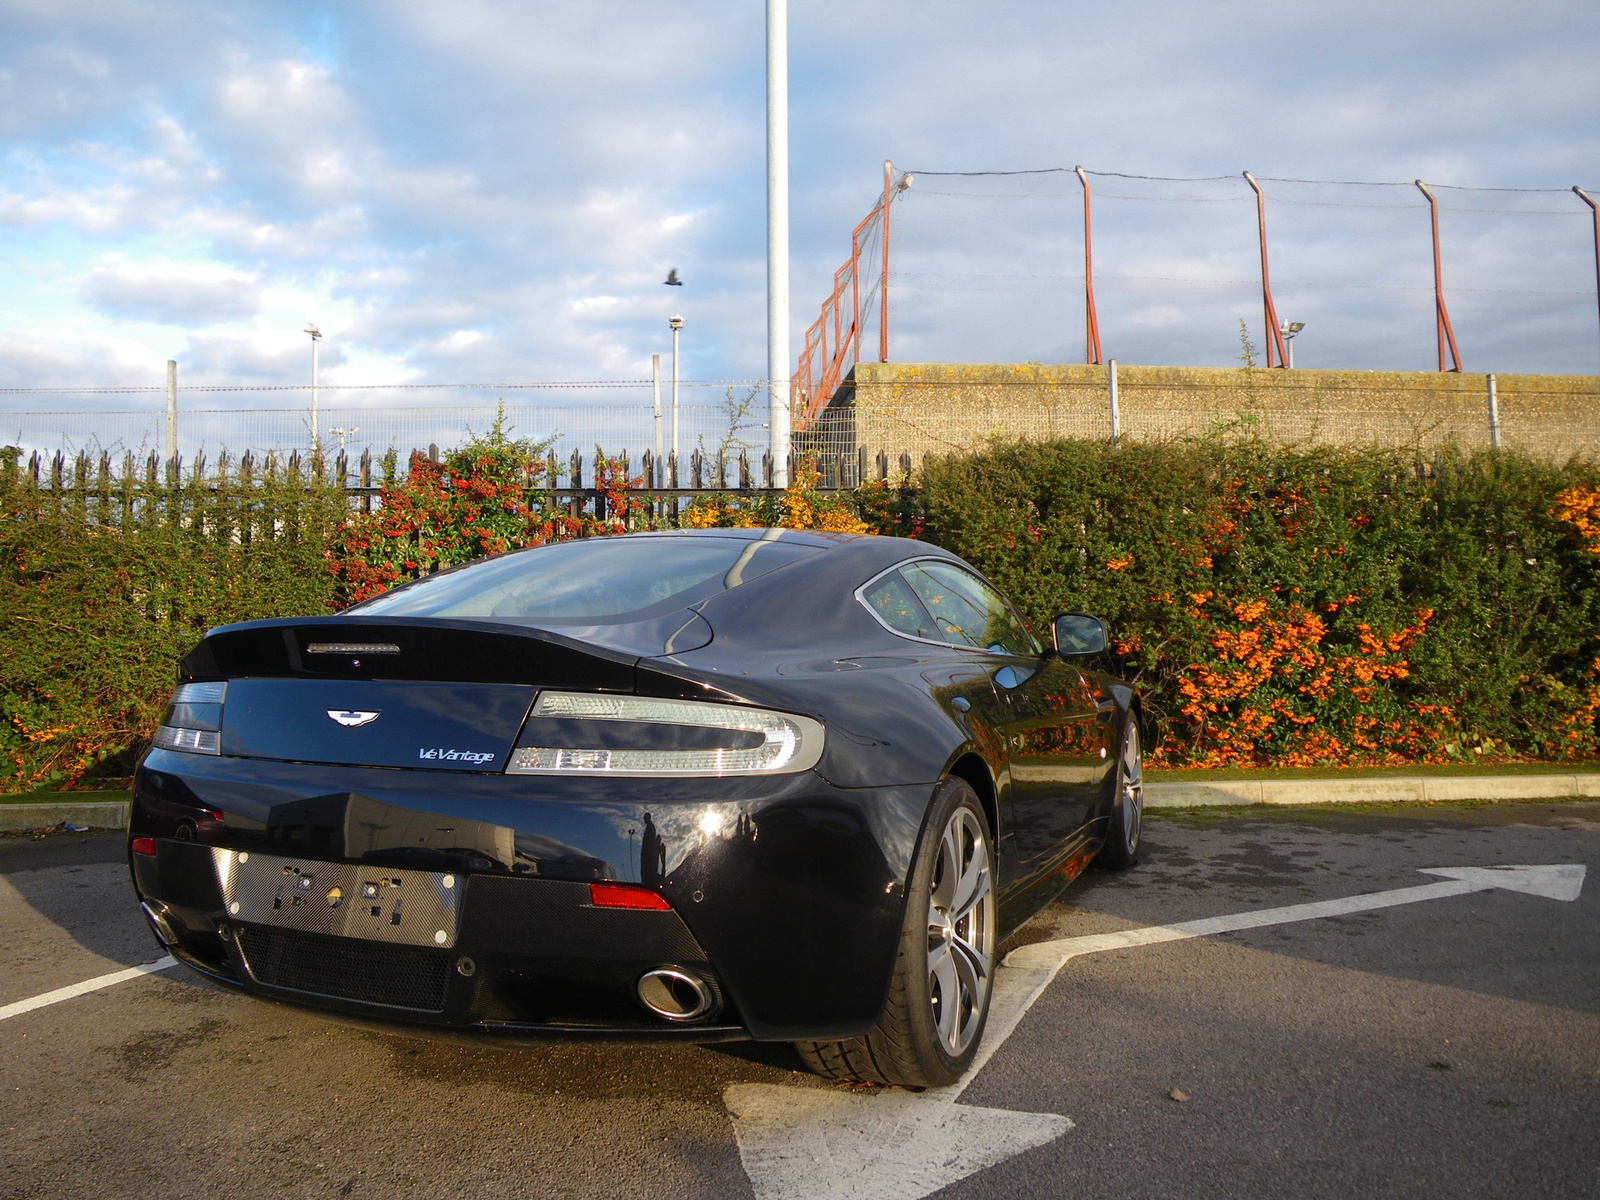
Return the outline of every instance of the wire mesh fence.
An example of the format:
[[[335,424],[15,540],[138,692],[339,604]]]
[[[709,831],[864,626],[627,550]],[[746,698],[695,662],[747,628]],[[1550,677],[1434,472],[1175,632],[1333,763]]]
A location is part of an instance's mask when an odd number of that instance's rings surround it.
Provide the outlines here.
[[[301,452],[309,454],[316,443],[331,455],[342,448],[354,459],[366,450],[380,456],[391,447],[403,453],[432,444],[448,449],[490,429],[502,412],[497,402],[442,406],[349,405],[347,389],[323,388],[324,399],[315,416],[315,437],[311,407],[256,408],[180,407],[175,421],[175,450],[185,456],[226,451],[234,455]],[[166,451],[167,416],[163,408],[93,409],[64,407],[58,410],[0,413],[0,442],[30,452],[149,453]],[[549,448],[562,455],[603,445],[613,452],[628,451],[635,459],[657,447],[653,405],[647,386],[641,403],[597,403],[582,405],[505,405],[504,426],[510,436],[549,443]],[[703,392],[697,403],[678,405],[675,446],[684,456],[697,449],[767,447],[767,430],[754,405],[703,403]],[[663,404],[660,450],[664,453],[674,448],[674,416],[669,402]]]
[[[1189,179],[1138,176],[1065,167],[1032,171],[955,173],[916,170],[891,204],[892,260],[887,282],[892,360],[954,362],[1084,362],[1086,345],[1085,184],[1092,197],[1093,282],[1103,355],[1126,362],[1225,365],[1237,359],[1241,317],[1258,353],[1264,352],[1262,258],[1255,196],[1242,174]],[[1332,369],[1423,370],[1436,366],[1436,319],[1429,201],[1417,185],[1262,178],[1272,292],[1280,321],[1306,324],[1293,348],[1298,366]],[[1600,373],[1594,213],[1568,189],[1498,189],[1428,185],[1438,202],[1443,289],[1465,370]]]

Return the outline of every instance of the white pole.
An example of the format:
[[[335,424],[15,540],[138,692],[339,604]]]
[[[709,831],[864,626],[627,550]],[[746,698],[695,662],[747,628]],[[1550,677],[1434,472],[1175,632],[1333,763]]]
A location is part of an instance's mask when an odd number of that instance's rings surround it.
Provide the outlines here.
[[[662,478],[663,434],[663,418],[661,398],[660,354],[652,354],[652,361],[654,454],[654,464],[652,484],[659,485]]]
[[[1114,358],[1108,361],[1110,423],[1111,427],[1111,439],[1114,443],[1119,438],[1120,430],[1120,424],[1118,398],[1117,363]]]
[[[767,163],[768,273],[768,364],[770,450],[774,486],[787,487],[791,422],[790,399],[790,340],[787,28],[786,0],[767,0]]]
[[[1501,449],[1501,432],[1497,396],[1497,388],[1496,377],[1493,373],[1487,375],[1487,389],[1488,409],[1491,443],[1493,449],[1497,450]]]
[[[683,322],[681,316],[674,316],[670,321],[673,342],[672,357],[671,401],[672,417],[672,452],[675,458],[680,453],[679,438],[679,335]]]
[[[175,360],[167,360],[167,406],[165,452],[167,460],[172,461],[176,454],[176,430],[177,364]]]
[[[314,451],[318,447],[319,441],[319,411],[318,362],[318,347],[322,336],[319,329],[313,324],[309,324],[304,331],[310,336],[312,352],[312,388],[311,411],[311,444]]]

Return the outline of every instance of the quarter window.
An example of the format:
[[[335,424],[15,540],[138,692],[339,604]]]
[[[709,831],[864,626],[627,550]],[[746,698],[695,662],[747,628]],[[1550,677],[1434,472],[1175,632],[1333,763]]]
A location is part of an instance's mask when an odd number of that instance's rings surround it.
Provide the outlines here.
[[[1023,656],[1039,654],[1039,646],[1002,596],[988,584],[970,573],[951,564],[934,561],[924,561],[903,567],[901,573],[932,617],[941,638],[956,644]]]
[[[939,641],[940,635],[926,609],[899,573],[895,572],[885,576],[863,595],[866,603],[881,620],[895,630],[909,636]]]

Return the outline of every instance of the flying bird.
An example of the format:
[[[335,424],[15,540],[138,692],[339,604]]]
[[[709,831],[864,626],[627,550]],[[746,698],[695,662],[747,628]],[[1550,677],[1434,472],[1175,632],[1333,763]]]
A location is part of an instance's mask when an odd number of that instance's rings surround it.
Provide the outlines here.
[[[683,286],[682,280],[679,277],[677,268],[674,267],[669,270],[669,274],[664,282],[665,286]]]

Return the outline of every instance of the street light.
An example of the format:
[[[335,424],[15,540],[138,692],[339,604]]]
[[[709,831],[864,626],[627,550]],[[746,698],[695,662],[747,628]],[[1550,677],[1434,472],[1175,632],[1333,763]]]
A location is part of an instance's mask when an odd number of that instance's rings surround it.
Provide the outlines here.
[[[679,333],[684,324],[682,316],[674,315],[669,320],[669,325],[672,331],[672,383],[671,392],[672,414],[672,451],[675,460],[679,452]]]
[[[322,335],[314,324],[308,324],[304,332],[310,336],[312,353],[312,388],[311,425],[312,445],[315,449],[319,441],[318,418],[318,348]]]
[[[339,448],[341,455],[345,450],[345,440],[347,436],[353,436],[359,432],[359,427],[351,427],[347,429],[339,427],[331,427],[329,431],[331,435],[338,437],[339,441]]]
[[[1286,369],[1293,369],[1294,365],[1293,348],[1293,339],[1305,326],[1305,322],[1288,322],[1281,326],[1279,331],[1285,340],[1287,355]]]

